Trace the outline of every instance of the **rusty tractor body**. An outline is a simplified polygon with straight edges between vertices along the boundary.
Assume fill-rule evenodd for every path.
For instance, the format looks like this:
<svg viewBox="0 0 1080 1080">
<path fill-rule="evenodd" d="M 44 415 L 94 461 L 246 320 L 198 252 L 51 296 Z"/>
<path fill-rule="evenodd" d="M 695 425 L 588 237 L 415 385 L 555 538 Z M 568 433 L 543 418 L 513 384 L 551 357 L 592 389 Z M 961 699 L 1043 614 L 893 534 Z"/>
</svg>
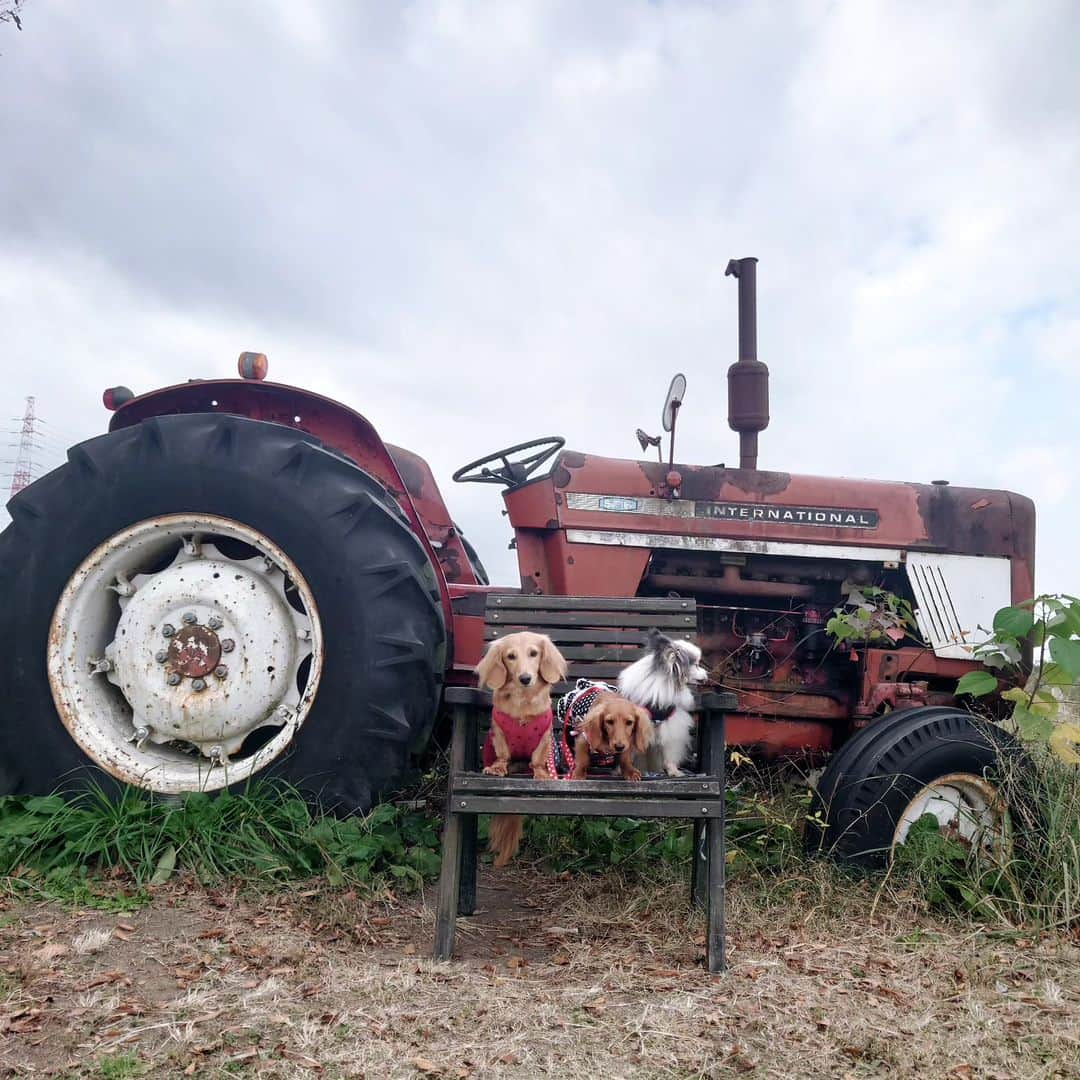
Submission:
<svg viewBox="0 0 1080 1080">
<path fill-rule="evenodd" d="M 1025 600 L 1033 594 L 1034 504 L 1011 492 L 953 486 L 802 476 L 773 471 L 604 458 L 564 448 L 544 475 L 505 488 L 503 499 L 513 527 L 522 591 L 555 595 L 624 596 L 673 594 L 695 596 L 700 614 L 699 636 L 709 668 L 739 693 L 740 709 L 729 721 L 729 739 L 774 754 L 828 751 L 875 716 L 901 706 L 952 704 L 957 679 L 975 666 L 970 647 L 998 607 Z M 207 380 L 157 390 L 134 399 L 115 412 L 112 431 L 156 415 L 214 409 L 270 423 L 293 425 L 341 452 L 388 488 L 438 569 L 440 599 L 453 642 L 448 682 L 468 683 L 482 651 L 483 597 L 494 588 L 452 518 L 428 464 L 418 454 L 383 443 L 372 424 L 346 406 L 294 387 L 242 380 Z M 844 582 L 879 585 L 912 601 L 932 648 L 910 641 L 831 651 L 823 627 L 842 597 Z M 973 609 L 971 591 L 949 575 L 981 573 Z"/>
<path fill-rule="evenodd" d="M 334 789 L 346 810 L 367 806 L 432 729 L 442 685 L 470 683 L 483 648 L 483 614 L 489 584 L 478 556 L 457 528 L 429 465 L 417 453 L 384 443 L 371 422 L 340 402 L 266 380 L 262 354 L 242 354 L 240 379 L 196 380 L 134 396 L 122 387 L 106 392 L 111 434 L 72 449 L 68 469 L 101 484 L 115 510 L 113 525 L 86 525 L 85 537 L 42 569 L 45 612 L 36 625 L 50 636 L 49 689 L 59 717 L 85 757 L 120 779 L 172 791 L 191 785 L 183 763 L 194 756 L 209 776 L 251 738 L 257 749 L 248 772 L 259 771 L 259 724 L 277 724 L 277 740 L 303 744 L 305 711 L 321 695 L 332 709 L 376 719 L 322 740 L 392 742 L 396 748 L 370 782 Z M 774 756 L 827 754 L 886 714 L 930 715 L 955 705 L 955 682 L 977 663 L 972 651 L 997 609 L 1033 594 L 1034 508 L 1029 499 L 1006 491 L 796 475 L 757 468 L 757 436 L 768 424 L 768 369 L 756 358 L 756 259 L 741 259 L 727 268 L 739 281 L 739 358 L 729 372 L 730 425 L 740 436 L 739 467 L 691 465 L 674 460 L 675 428 L 686 387 L 678 376 L 663 410 L 670 441 L 665 461 L 659 439 L 638 431 L 641 448 L 657 447 L 657 460 L 611 459 L 565 448 L 557 437 L 498 452 L 459 471 L 454 478 L 499 484 L 514 534 L 523 592 L 571 596 L 692 596 L 697 601 L 699 642 L 715 682 L 738 692 L 739 707 L 728 723 L 728 740 Z M 407 633 L 335 624 L 326 598 L 346 577 L 318 579 L 328 555 L 290 552 L 288 524 L 244 508 L 244 456 L 263 442 L 280 442 L 280 460 L 260 479 L 265 503 L 285 484 L 327 488 L 318 511 L 348 550 L 349 579 L 387 577 L 356 603 L 365 609 L 392 586 L 415 608 Z M 228 745 L 206 734 L 209 694 L 219 694 L 222 709 L 240 671 L 261 671 L 256 631 L 243 625 L 257 616 L 214 594 L 221 567 L 258 592 L 259 558 L 280 577 L 266 592 L 267 611 L 307 644 L 282 656 L 297 687 L 283 696 L 260 674 L 247 721 L 232 728 Z M 159 513 L 171 522 L 180 511 L 239 522 L 234 537 L 222 526 L 177 523 L 175 544 L 145 547 L 150 555 L 109 555 L 121 608 L 107 611 L 77 592 L 99 551 Z M 870 586 L 909 600 L 921 633 L 835 646 L 824 626 L 845 599 Z M 133 483 L 130 509 L 124 506 L 124 454 L 160 465 L 162 478 L 174 476 L 201 440 L 207 457 L 234 462 L 234 487 L 210 493 L 202 476 L 168 496 Z M 50 511 L 49 476 L 11 502 L 14 525 L 0 539 L 0 574 Z M 347 666 L 423 670 L 433 689 L 401 713 L 394 708 L 394 685 L 335 675 Z M 156 679 L 168 667 L 167 691 L 151 685 L 140 700 L 176 693 L 174 731 L 154 731 L 154 713 L 126 718 L 136 680 Z M 73 627 L 57 625 L 52 606 L 102 621 L 98 646 L 55 646 Z M 97 686 L 111 683 L 91 723 L 77 714 L 84 676 L 62 687 L 64 664 L 88 666 Z M 155 627 L 173 610 L 191 626 L 133 656 L 125 625 Z M 0 779 L 7 790 L 22 790 L 45 781 L 0 746 Z M 110 723 L 117 743 L 130 725 L 135 748 L 157 748 L 165 763 L 103 751 L 101 730 Z M 340 749 L 305 761 L 326 776 L 370 758 Z M 198 594 L 181 591 L 185 558 L 213 563 Z M 335 659 L 336 639 L 361 636 L 369 635 L 354 659 Z M 11 698 L 44 708 L 45 692 L 14 681 Z M 373 520 L 391 538 L 381 545 L 355 546 Z M 193 685 L 202 695 L 199 735 L 187 721 Z M 218 631 L 237 646 L 230 657 L 220 654 Z M 158 610 L 142 599 L 154 589 L 163 595 Z M 369 661 L 373 639 L 386 651 L 382 660 Z M 233 782 L 225 772 L 210 787 Z"/>
</svg>

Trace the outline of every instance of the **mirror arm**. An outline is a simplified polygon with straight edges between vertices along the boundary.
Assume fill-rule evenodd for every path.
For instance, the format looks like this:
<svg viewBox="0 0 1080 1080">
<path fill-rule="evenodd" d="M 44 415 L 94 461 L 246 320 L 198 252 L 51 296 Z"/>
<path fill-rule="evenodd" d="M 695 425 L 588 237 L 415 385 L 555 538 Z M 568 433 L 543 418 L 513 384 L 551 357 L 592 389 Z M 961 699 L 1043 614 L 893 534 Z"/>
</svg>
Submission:
<svg viewBox="0 0 1080 1080">
<path fill-rule="evenodd" d="M 673 469 L 675 434 L 678 413 L 681 406 L 681 401 L 676 398 L 671 401 L 670 405 L 672 422 L 671 421 L 669 452 L 669 472 Z"/>
</svg>

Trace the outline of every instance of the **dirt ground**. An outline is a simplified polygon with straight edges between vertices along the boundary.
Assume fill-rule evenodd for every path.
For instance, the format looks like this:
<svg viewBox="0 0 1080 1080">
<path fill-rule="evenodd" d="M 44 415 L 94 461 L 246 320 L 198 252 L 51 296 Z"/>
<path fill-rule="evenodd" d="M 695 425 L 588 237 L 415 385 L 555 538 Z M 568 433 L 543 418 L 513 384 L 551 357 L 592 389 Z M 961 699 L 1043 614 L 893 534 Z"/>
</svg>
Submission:
<svg viewBox="0 0 1080 1080">
<path fill-rule="evenodd" d="M 481 873 L 480 912 L 459 925 L 459 961 L 440 965 L 430 961 L 434 891 L 406 900 L 364 904 L 348 891 L 309 887 L 288 891 L 214 890 L 183 882 L 156 889 L 150 905 L 121 916 L 0 895 L 0 1075 L 83 1077 L 447 1077 L 500 1076 L 707 1077 L 906 1077 L 1003 1078 L 1080 1076 L 1080 942 L 999 934 L 927 916 L 900 892 L 876 897 L 872 885 L 815 873 L 782 883 L 739 880 L 728 892 L 730 971 L 712 978 L 702 970 L 703 922 L 688 914 L 683 887 L 625 883 L 614 877 L 556 877 L 525 866 Z"/>
</svg>

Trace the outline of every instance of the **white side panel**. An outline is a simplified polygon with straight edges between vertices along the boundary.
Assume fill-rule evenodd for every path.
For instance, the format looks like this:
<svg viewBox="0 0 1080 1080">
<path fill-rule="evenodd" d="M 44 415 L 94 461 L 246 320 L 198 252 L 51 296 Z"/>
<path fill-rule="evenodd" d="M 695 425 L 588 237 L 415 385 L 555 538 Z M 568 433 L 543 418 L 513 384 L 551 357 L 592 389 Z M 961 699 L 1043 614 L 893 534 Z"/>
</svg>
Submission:
<svg viewBox="0 0 1080 1080">
<path fill-rule="evenodd" d="M 1009 558 L 907 552 L 906 570 L 916 601 L 916 618 L 920 631 L 940 658 L 971 659 L 974 647 L 989 637 L 995 612 L 1011 603 L 1011 572 Z"/>
</svg>

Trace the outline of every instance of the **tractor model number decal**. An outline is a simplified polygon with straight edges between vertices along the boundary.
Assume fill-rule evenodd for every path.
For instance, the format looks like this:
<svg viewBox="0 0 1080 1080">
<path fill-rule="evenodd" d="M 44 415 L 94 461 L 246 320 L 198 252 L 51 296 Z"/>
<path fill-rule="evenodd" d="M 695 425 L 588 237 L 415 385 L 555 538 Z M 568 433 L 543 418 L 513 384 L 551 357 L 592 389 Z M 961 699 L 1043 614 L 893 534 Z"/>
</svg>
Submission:
<svg viewBox="0 0 1080 1080">
<path fill-rule="evenodd" d="M 769 523 L 867 529 L 878 528 L 879 514 L 872 510 L 806 506 L 751 504 L 735 502 L 698 502 L 695 507 L 695 516 L 713 519 Z"/>
</svg>

